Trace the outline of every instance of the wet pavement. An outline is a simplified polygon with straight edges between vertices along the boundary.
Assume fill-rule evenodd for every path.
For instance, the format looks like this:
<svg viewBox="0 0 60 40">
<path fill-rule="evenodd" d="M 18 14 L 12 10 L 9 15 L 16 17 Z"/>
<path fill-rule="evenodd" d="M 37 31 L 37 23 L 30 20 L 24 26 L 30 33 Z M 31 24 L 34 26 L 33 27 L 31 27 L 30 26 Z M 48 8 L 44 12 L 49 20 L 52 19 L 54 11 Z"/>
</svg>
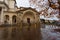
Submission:
<svg viewBox="0 0 60 40">
<path fill-rule="evenodd" d="M 33 27 L 32 26 L 31 27 L 29 25 L 30 29 L 28 28 L 28 26 L 25 27 L 24 25 L 23 29 L 20 29 L 20 27 L 17 27 L 15 26 L 15 27 L 0 27 L 0 40 L 41 40 L 42 39 L 42 40 L 60 40 L 60 32 L 54 31 L 53 29 L 60 29 L 58 26 L 55 25 L 43 25 L 44 27 L 40 28 L 41 29 L 41 31 L 38 30 L 39 30 L 34 28 L 34 26 Z M 40 32 L 42 33 L 40 34 Z M 40 38 L 42 38 L 40 39 Z M 40 35 L 40 36 L 39 35 Z M 41 36 L 42 36 L 42 37 Z"/>
<path fill-rule="evenodd" d="M 45 28 L 41 28 L 42 38 L 42 40 L 60 40 L 60 32 L 54 31 L 54 29 L 60 29 L 58 26 L 54 25 L 45 25 Z"/>
<path fill-rule="evenodd" d="M 37 27 L 36 29 L 34 25 L 32 26 L 30 26 L 22 25 L 22 27 L 20 26 L 13 26 L 9 27 L 11 26 L 4 27 L 0 27 L 0 40 L 41 40 L 41 34 L 40 31 L 41 33 L 40 28 Z"/>
</svg>

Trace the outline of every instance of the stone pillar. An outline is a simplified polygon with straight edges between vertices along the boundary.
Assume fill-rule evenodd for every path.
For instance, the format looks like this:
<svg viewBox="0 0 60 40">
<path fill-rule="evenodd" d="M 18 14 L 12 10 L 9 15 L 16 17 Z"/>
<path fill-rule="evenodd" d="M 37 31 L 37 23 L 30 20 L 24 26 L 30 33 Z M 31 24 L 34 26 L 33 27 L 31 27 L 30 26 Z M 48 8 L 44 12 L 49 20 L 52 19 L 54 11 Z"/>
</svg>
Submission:
<svg viewBox="0 0 60 40">
<path fill-rule="evenodd" d="M 3 12 L 4 9 L 2 7 L 1 16 L 1 24 L 5 23 L 4 22 L 4 16 L 3 18 L 4 15 L 3 14 L 4 10 Z"/>
<path fill-rule="evenodd" d="M 11 15 L 9 19 L 10 19 L 9 22 L 10 20 L 9 24 L 12 24 L 12 17 Z"/>
</svg>

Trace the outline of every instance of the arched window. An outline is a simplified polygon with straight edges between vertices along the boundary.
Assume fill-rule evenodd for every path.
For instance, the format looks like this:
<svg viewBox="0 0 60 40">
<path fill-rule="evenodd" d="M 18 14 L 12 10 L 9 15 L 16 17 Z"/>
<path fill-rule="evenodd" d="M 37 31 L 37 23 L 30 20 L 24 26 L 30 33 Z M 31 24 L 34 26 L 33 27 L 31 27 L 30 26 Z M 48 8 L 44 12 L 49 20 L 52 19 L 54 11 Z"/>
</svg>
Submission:
<svg viewBox="0 0 60 40">
<path fill-rule="evenodd" d="M 1 15 L 2 8 L 0 6 L 0 13 Z"/>
<path fill-rule="evenodd" d="M 5 15 L 5 19 L 8 20 L 9 20 L 9 15 Z"/>
<path fill-rule="evenodd" d="M 16 17 L 15 14 L 12 18 L 12 23 L 16 23 Z"/>
<path fill-rule="evenodd" d="M 4 20 L 5 23 L 9 23 L 9 15 L 5 15 L 4 18 L 5 16 L 5 22 Z"/>
</svg>

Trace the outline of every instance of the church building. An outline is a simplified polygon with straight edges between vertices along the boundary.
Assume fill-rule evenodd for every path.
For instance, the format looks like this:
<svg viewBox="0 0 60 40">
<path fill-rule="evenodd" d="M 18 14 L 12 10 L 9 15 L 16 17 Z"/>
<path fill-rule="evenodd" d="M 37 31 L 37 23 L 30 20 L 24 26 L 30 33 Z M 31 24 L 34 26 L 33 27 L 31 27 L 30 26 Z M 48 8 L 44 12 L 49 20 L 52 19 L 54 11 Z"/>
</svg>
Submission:
<svg viewBox="0 0 60 40">
<path fill-rule="evenodd" d="M 0 0 L 0 25 L 3 24 L 18 24 L 19 22 L 28 23 L 35 23 L 40 21 L 39 18 L 39 13 L 34 9 L 30 8 L 26 8 L 22 7 L 18 8 L 16 6 L 16 0 Z"/>
</svg>

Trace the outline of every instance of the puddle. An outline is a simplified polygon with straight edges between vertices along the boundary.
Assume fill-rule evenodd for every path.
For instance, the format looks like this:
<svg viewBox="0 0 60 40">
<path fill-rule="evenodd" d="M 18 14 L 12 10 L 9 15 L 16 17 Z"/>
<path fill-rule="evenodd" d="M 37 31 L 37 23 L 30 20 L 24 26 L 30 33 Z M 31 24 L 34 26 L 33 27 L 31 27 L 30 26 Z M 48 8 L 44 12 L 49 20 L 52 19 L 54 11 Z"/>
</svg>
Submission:
<svg viewBox="0 0 60 40">
<path fill-rule="evenodd" d="M 35 26 L 37 25 L 31 24 L 33 25 L 27 25 L 25 24 L 21 26 L 10 26 L 4 27 L 0 27 L 0 40 L 41 40 L 41 32 L 40 27 Z"/>
</svg>

